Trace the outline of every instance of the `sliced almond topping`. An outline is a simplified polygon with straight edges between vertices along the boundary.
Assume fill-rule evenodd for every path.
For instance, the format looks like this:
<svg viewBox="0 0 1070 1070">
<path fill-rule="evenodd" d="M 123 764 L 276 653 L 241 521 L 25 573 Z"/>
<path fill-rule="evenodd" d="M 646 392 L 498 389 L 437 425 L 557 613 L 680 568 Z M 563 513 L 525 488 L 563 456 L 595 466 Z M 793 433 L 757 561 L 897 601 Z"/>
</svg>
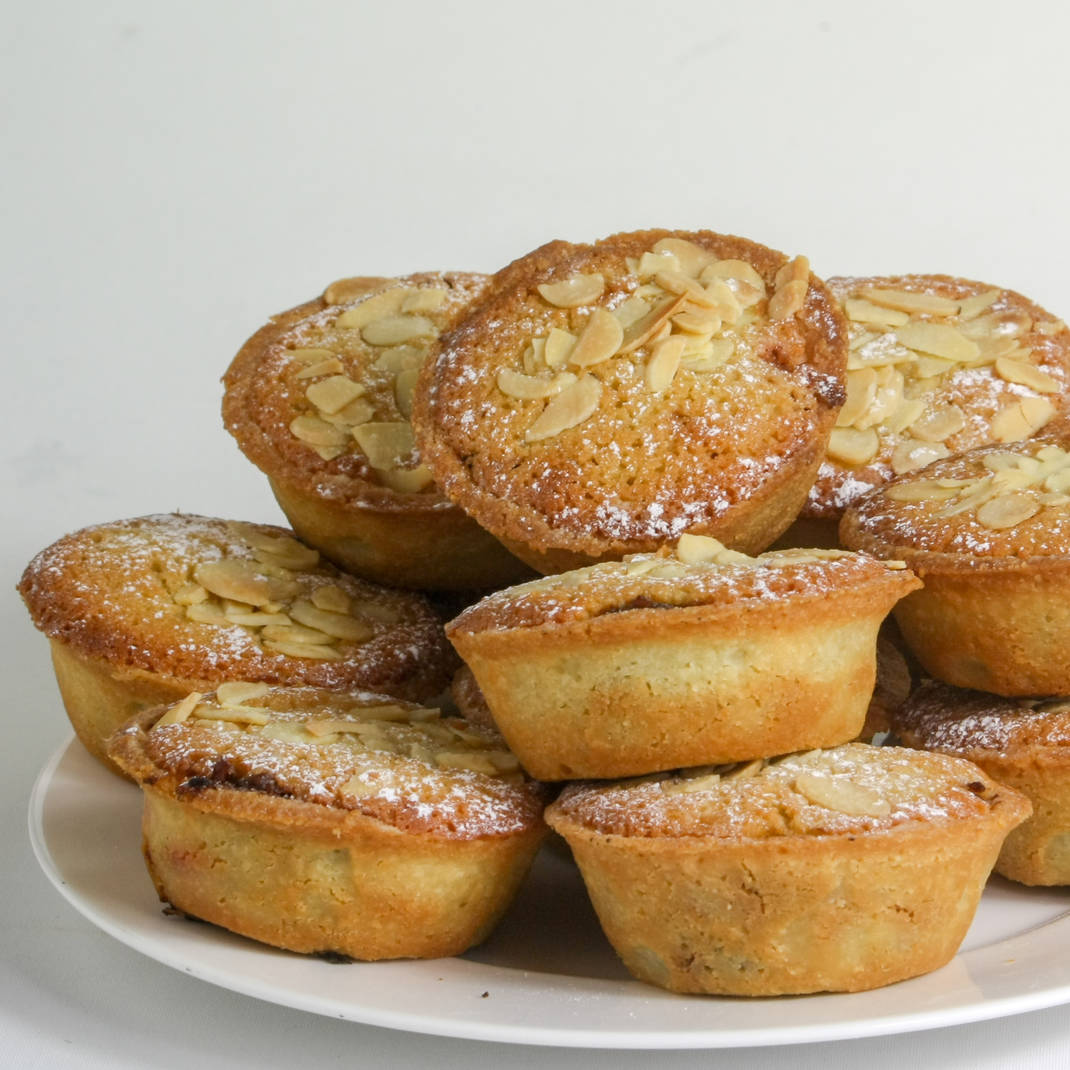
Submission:
<svg viewBox="0 0 1070 1070">
<path fill-rule="evenodd" d="M 808 258 L 800 255 L 787 262 L 778 270 L 774 279 L 774 287 L 779 290 L 789 282 L 796 281 L 806 282 L 809 286 L 810 266 Z"/>
<path fill-rule="evenodd" d="M 397 467 L 412 452 L 414 445 L 414 434 L 411 425 L 406 422 L 369 422 L 353 428 L 351 434 L 373 468 L 382 469 Z"/>
<path fill-rule="evenodd" d="M 649 312 L 651 307 L 647 301 L 636 295 L 632 295 L 615 308 L 613 312 L 625 330 Z"/>
<path fill-rule="evenodd" d="M 333 647 L 325 644 L 313 644 L 301 643 L 283 640 L 265 640 L 263 644 L 265 650 L 274 653 L 290 657 L 295 657 L 313 660 L 340 660 L 343 655 Z"/>
<path fill-rule="evenodd" d="M 880 424 L 897 412 L 904 398 L 904 379 L 902 373 L 894 366 L 883 366 L 875 370 L 877 387 L 874 396 L 864 413 L 855 420 L 854 426 L 861 430 Z"/>
<path fill-rule="evenodd" d="M 436 766 L 445 769 L 462 769 L 496 777 L 499 771 L 489 756 L 475 751 L 455 751 L 443 750 L 435 753 L 434 757 Z"/>
<path fill-rule="evenodd" d="M 359 329 L 377 319 L 398 313 L 407 292 L 405 288 L 398 286 L 381 292 L 367 298 L 357 305 L 342 312 L 335 322 L 335 327 L 350 329 L 355 328 Z"/>
<path fill-rule="evenodd" d="M 966 337 L 956 328 L 947 324 L 924 322 L 912 322 L 897 328 L 895 332 L 899 341 L 911 349 L 947 360 L 963 362 L 975 359 L 980 353 L 977 343 Z"/>
<path fill-rule="evenodd" d="M 686 533 L 679 537 L 675 549 L 675 557 L 684 564 L 700 564 L 715 561 L 727 549 L 720 541 L 713 537 Z"/>
<path fill-rule="evenodd" d="M 319 561 L 318 551 L 287 535 L 273 536 L 251 529 L 245 529 L 242 533 L 245 539 L 254 550 L 254 556 L 264 564 L 287 570 L 303 570 L 315 567 Z"/>
<path fill-rule="evenodd" d="M 863 299 L 854 298 L 844 301 L 844 312 L 852 322 L 894 327 L 903 325 L 909 322 L 910 318 L 906 312 L 885 307 Z"/>
<path fill-rule="evenodd" d="M 871 427 L 863 430 L 837 427 L 832 430 L 827 450 L 827 455 L 834 460 L 847 465 L 864 465 L 877 456 L 880 445 L 878 433 Z"/>
<path fill-rule="evenodd" d="M 343 588 L 333 584 L 325 584 L 318 587 L 312 592 L 310 597 L 313 605 L 320 610 L 334 613 L 345 614 L 350 613 L 351 598 Z"/>
<path fill-rule="evenodd" d="M 231 708 L 223 707 L 200 706 L 192 713 L 198 720 L 204 720 L 247 725 L 264 725 L 270 722 L 272 716 L 266 711 L 248 707 L 235 707 Z"/>
<path fill-rule="evenodd" d="M 1019 490 L 999 495 L 988 500 L 978 508 L 976 514 L 978 522 L 989 529 L 1000 530 L 1011 528 L 1039 512 L 1040 504 L 1034 495 L 1026 491 Z"/>
<path fill-rule="evenodd" d="M 889 484 L 884 490 L 884 496 L 891 500 L 900 502 L 937 501 L 946 500 L 956 496 L 958 489 L 953 487 L 944 487 L 935 481 L 917 481 L 911 482 Z"/>
<path fill-rule="evenodd" d="M 924 442 L 910 437 L 902 441 L 895 447 L 891 460 L 892 469 L 898 476 L 926 466 L 936 460 L 951 456 L 948 448 L 939 442 Z"/>
<path fill-rule="evenodd" d="M 686 340 L 683 336 L 673 335 L 654 344 L 644 370 L 644 381 L 648 392 L 661 392 L 671 384 L 679 367 Z"/>
<path fill-rule="evenodd" d="M 730 338 L 716 338 L 694 350 L 686 347 L 680 364 L 693 372 L 708 372 L 720 367 L 732 356 L 735 350 L 735 340 Z"/>
<path fill-rule="evenodd" d="M 1058 393 L 1061 389 L 1059 383 L 1051 376 L 1033 364 L 1003 356 L 996 359 L 995 368 L 998 375 L 1006 381 L 1028 387 L 1040 393 Z"/>
<path fill-rule="evenodd" d="M 251 700 L 261 698 L 268 693 L 270 689 L 269 685 L 265 683 L 238 681 L 220 683 L 216 688 L 215 694 L 218 701 L 223 707 L 231 707 L 245 704 Z"/>
<path fill-rule="evenodd" d="M 549 368 L 556 368 L 566 363 L 576 344 L 578 338 L 570 332 L 554 326 L 545 338 L 542 359 Z"/>
<path fill-rule="evenodd" d="M 604 291 L 605 284 L 603 276 L 599 273 L 578 274 L 561 281 L 537 285 L 538 292 L 549 304 L 562 308 L 573 308 L 588 304 L 600 297 Z"/>
<path fill-rule="evenodd" d="M 635 273 L 641 278 L 647 279 L 656 275 L 659 271 L 668 270 L 681 271 L 681 265 L 675 255 L 667 251 L 659 252 L 648 252 L 643 253 L 638 262 Z"/>
<path fill-rule="evenodd" d="M 676 314 L 682 310 L 686 300 L 686 294 L 668 297 L 652 308 L 644 316 L 627 327 L 623 333 L 623 339 L 618 349 L 618 353 L 625 354 L 631 352 L 648 342 Z"/>
<path fill-rule="evenodd" d="M 679 270 L 692 277 L 698 276 L 702 270 L 716 259 L 715 254 L 693 242 L 686 239 L 668 237 L 659 240 L 653 247 L 654 253 L 669 254 L 675 257 L 679 266 Z"/>
<path fill-rule="evenodd" d="M 721 777 L 717 772 L 710 772 L 703 775 L 686 775 L 663 781 L 660 786 L 663 794 L 669 795 L 690 794 L 709 790 L 715 788 L 719 785 Z"/>
<path fill-rule="evenodd" d="M 769 301 L 768 312 L 771 319 L 776 320 L 786 319 L 796 314 L 803 307 L 808 288 L 808 282 L 803 280 L 794 280 L 786 283 L 775 292 Z"/>
<path fill-rule="evenodd" d="M 156 721 L 153 728 L 171 724 L 183 723 L 187 720 L 203 697 L 200 692 L 192 692 L 168 710 L 160 719 Z"/>
<path fill-rule="evenodd" d="M 930 415 L 914 422 L 911 426 L 911 432 L 915 437 L 924 441 L 935 442 L 941 442 L 964 428 L 966 423 L 964 413 L 957 405 L 947 405 L 936 410 Z"/>
<path fill-rule="evenodd" d="M 1060 319 L 1055 319 L 1039 322 L 1035 324 L 1035 330 L 1043 336 L 1050 337 L 1055 335 L 1066 329 L 1066 323 Z"/>
<path fill-rule="evenodd" d="M 172 596 L 174 601 L 180 605 L 189 606 L 199 604 L 207 600 L 209 596 L 207 591 L 199 584 L 191 582 L 186 582 L 177 589 Z"/>
<path fill-rule="evenodd" d="M 215 625 L 226 625 L 230 623 L 218 605 L 212 602 L 204 602 L 186 607 L 185 616 L 193 622 Z"/>
<path fill-rule="evenodd" d="M 406 313 L 413 313 L 434 312 L 441 308 L 449 294 L 449 289 L 437 287 L 427 287 L 409 291 L 405 296 L 401 305 L 401 312 Z"/>
<path fill-rule="evenodd" d="M 368 344 L 380 346 L 392 346 L 409 342 L 415 339 L 432 339 L 438 332 L 433 322 L 425 316 L 402 314 L 379 318 L 365 325 L 361 330 L 361 336 Z"/>
<path fill-rule="evenodd" d="M 254 563 L 243 559 L 224 558 L 217 561 L 202 563 L 194 570 L 195 579 L 210 592 L 218 597 L 243 602 L 253 606 L 260 606 L 268 602 L 291 598 L 300 588 L 295 582 L 278 579 L 263 575 Z M 190 610 L 200 608 L 193 605 Z"/>
<path fill-rule="evenodd" d="M 982 315 L 962 324 L 961 328 L 963 333 L 972 338 L 976 338 L 986 335 L 994 335 L 1018 338 L 1030 331 L 1033 324 L 1032 316 L 1024 310 L 1016 308 L 1009 308 Z"/>
<path fill-rule="evenodd" d="M 400 371 L 395 379 L 394 388 L 395 400 L 399 411 L 406 420 L 411 419 L 412 401 L 417 380 L 419 376 L 419 370 L 414 368 Z"/>
<path fill-rule="evenodd" d="M 654 282 L 667 292 L 679 295 L 685 294 L 694 300 L 705 302 L 707 298 L 704 288 L 693 278 L 683 272 L 669 269 L 663 269 L 654 276 Z"/>
<path fill-rule="evenodd" d="M 592 312 L 569 357 L 570 364 L 580 367 L 589 367 L 608 359 L 616 353 L 624 338 L 624 331 L 616 317 L 610 312 L 602 308 L 596 308 Z"/>
<path fill-rule="evenodd" d="M 723 279 L 731 279 L 741 281 L 758 290 L 764 295 L 765 291 L 765 284 L 763 278 L 750 263 L 739 259 L 728 259 L 715 262 L 704 268 L 699 277 L 702 283 L 706 284 L 718 278 Z"/>
<path fill-rule="evenodd" d="M 326 287 L 323 296 L 324 303 L 328 305 L 346 304 L 358 299 L 381 286 L 383 282 L 381 278 L 360 276 L 343 278 L 333 282 Z"/>
<path fill-rule="evenodd" d="M 565 430 L 583 423 L 594 413 L 598 406 L 602 390 L 601 384 L 594 376 L 586 375 L 578 379 L 559 394 L 552 398 L 525 434 L 525 442 L 536 442 L 555 436 Z"/>
<path fill-rule="evenodd" d="M 868 410 L 876 395 L 878 385 L 876 371 L 871 367 L 848 371 L 846 377 L 846 400 L 837 417 L 836 427 L 851 427 Z"/>
<path fill-rule="evenodd" d="M 997 442 L 1007 442 L 1018 441 L 1028 437 L 1044 426 L 1055 415 L 1055 409 L 1051 402 L 1042 397 L 1023 397 L 1006 405 L 996 413 L 990 424 L 993 440 Z"/>
<path fill-rule="evenodd" d="M 315 628 L 292 623 L 288 625 L 268 626 L 261 630 L 261 634 L 265 642 L 273 642 L 296 643 L 311 645 L 322 645 L 330 643 L 332 637 L 326 633 Z"/>
<path fill-rule="evenodd" d="M 373 369 L 395 375 L 404 370 L 420 368 L 426 356 L 426 347 L 410 345 L 400 345 L 385 349 L 371 365 Z"/>
<path fill-rule="evenodd" d="M 341 360 L 332 358 L 303 368 L 300 372 L 296 373 L 295 378 L 299 380 L 321 377 L 344 372 L 344 366 Z"/>
<path fill-rule="evenodd" d="M 671 321 L 673 325 L 681 330 L 692 334 L 708 336 L 720 329 L 721 325 L 721 318 L 717 309 L 696 307 L 692 309 L 687 309 L 675 315 Z"/>
<path fill-rule="evenodd" d="M 375 414 L 375 407 L 367 398 L 362 396 L 349 403 L 338 412 L 325 418 L 329 423 L 344 429 L 348 429 L 371 420 Z M 338 452 L 344 452 L 340 448 Z"/>
<path fill-rule="evenodd" d="M 343 429 L 336 427 L 319 417 L 308 414 L 303 414 L 294 418 L 289 425 L 289 429 L 295 438 L 312 446 L 341 447 L 347 442 L 347 434 Z"/>
<path fill-rule="evenodd" d="M 927 401 L 921 398 L 910 398 L 904 397 L 900 402 L 897 408 L 880 422 L 881 429 L 888 434 L 898 435 L 913 424 L 923 416 Z"/>
<path fill-rule="evenodd" d="M 812 803 L 851 816 L 861 816 L 880 817 L 888 815 L 891 811 L 890 802 L 873 789 L 846 778 L 825 776 L 803 772 L 796 775 L 794 782 L 795 789 Z"/>
<path fill-rule="evenodd" d="M 296 599 L 290 609 L 290 616 L 299 623 L 334 638 L 355 642 L 363 642 L 374 636 L 375 629 L 365 621 L 357 619 L 345 613 L 334 612 L 317 607 L 312 601 L 304 599 Z"/>
<path fill-rule="evenodd" d="M 862 291 L 864 297 L 875 304 L 913 314 L 922 314 L 943 317 L 953 316 L 960 310 L 958 302 L 939 295 L 893 289 L 871 287 Z"/>
<path fill-rule="evenodd" d="M 554 396 L 576 381 L 576 375 L 570 372 L 561 372 L 551 378 L 526 375 L 507 368 L 501 368 L 498 373 L 496 380 L 499 389 L 508 396 L 520 399 L 534 399 Z"/>
<path fill-rule="evenodd" d="M 377 470 L 381 482 L 392 490 L 401 493 L 418 493 L 431 485 L 433 477 L 429 468 L 423 464 L 411 468 L 397 467 Z"/>
<path fill-rule="evenodd" d="M 959 303 L 958 319 L 965 321 L 973 319 L 992 305 L 1000 296 L 1001 290 L 994 289 L 966 298 Z"/>
<path fill-rule="evenodd" d="M 305 392 L 308 400 L 324 413 L 332 414 L 336 413 L 365 392 L 364 386 L 343 375 L 335 375 L 310 385 Z"/>
<path fill-rule="evenodd" d="M 287 356 L 296 362 L 307 365 L 315 365 L 336 358 L 336 354 L 332 349 L 313 347 L 300 347 L 287 351 Z"/>
<path fill-rule="evenodd" d="M 263 612 L 250 609 L 243 611 L 229 607 L 223 612 L 227 622 L 253 628 L 259 628 L 267 626 L 284 626 L 292 623 L 288 615 L 284 613 L 275 613 Z"/>
</svg>

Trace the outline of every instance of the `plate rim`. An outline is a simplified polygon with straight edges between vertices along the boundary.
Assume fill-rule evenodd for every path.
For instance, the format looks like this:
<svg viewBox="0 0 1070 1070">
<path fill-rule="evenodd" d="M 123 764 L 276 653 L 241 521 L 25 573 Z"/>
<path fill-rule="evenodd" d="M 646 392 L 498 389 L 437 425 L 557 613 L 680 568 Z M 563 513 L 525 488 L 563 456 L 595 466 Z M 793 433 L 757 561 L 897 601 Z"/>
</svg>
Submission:
<svg viewBox="0 0 1070 1070">
<path fill-rule="evenodd" d="M 551 1047 L 596 1048 L 620 1050 L 709 1050 L 811 1043 L 892 1035 L 984 1021 L 1070 1003 L 1070 971 L 1062 982 L 1009 995 L 942 1007 L 760 1028 L 671 1030 L 639 1029 L 632 1031 L 552 1025 L 525 1025 L 398 1010 L 309 995 L 267 982 L 259 983 L 247 973 L 213 967 L 195 957 L 177 953 L 158 937 L 131 930 L 71 886 L 53 852 L 45 826 L 45 812 L 58 770 L 69 755 L 93 761 L 72 734 L 52 752 L 38 773 L 31 790 L 27 814 L 29 837 L 36 861 L 49 882 L 74 909 L 92 925 L 139 954 L 202 981 L 254 998 L 305 1012 L 400 1031 L 480 1041 Z M 385 966 L 427 971 L 428 963 L 450 964 L 445 971 L 476 972 L 479 986 L 494 978 L 529 976 L 527 971 L 460 959 L 352 964 L 356 968 L 381 969 Z M 539 972 L 538 977 L 555 978 L 570 986 L 635 986 L 640 1002 L 667 998 L 675 1003 L 689 998 L 702 1004 L 725 997 L 688 997 L 662 992 L 635 981 L 624 982 Z M 1026 939 L 1039 930 L 1070 931 L 1070 902 L 1062 913 L 1012 936 L 956 955 L 963 960 L 993 955 L 998 948 Z M 785 998 L 791 1001 L 854 999 L 868 993 L 828 993 L 815 995 L 741 1000 L 741 1005 L 776 1005 Z M 242 939 L 241 954 L 279 953 L 208 925 L 213 939 Z M 909 981 L 869 992 L 900 991 Z M 100 767 L 101 778 L 114 776 Z"/>
</svg>

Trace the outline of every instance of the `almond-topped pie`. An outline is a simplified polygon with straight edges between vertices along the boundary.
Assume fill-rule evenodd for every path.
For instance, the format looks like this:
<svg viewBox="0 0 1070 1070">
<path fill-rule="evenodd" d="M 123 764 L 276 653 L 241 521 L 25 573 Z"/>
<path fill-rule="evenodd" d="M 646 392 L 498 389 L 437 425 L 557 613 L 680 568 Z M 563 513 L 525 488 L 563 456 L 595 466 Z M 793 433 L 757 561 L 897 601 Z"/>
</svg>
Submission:
<svg viewBox="0 0 1070 1070">
<path fill-rule="evenodd" d="M 223 420 L 246 456 L 267 475 L 278 502 L 299 536 L 347 571 L 390 585 L 424 589 L 482 589 L 516 581 L 526 573 L 522 565 L 438 492 L 415 447 L 410 419 L 413 385 L 430 345 L 485 293 L 489 280 L 484 275 L 423 273 L 399 278 L 355 277 L 331 283 L 322 296 L 276 316 L 245 343 L 224 376 Z"/>
<path fill-rule="evenodd" d="M 262 684 L 229 683 L 206 695 L 195 693 L 171 707 L 146 710 L 113 737 L 110 755 L 144 789 L 143 852 L 159 896 L 182 912 L 268 944 L 295 951 L 371 959 L 457 955 L 484 938 L 511 901 L 543 837 L 544 788 L 525 779 L 498 734 L 426 708 L 368 693 L 343 694 L 311 688 L 272 688 Z"/>
<path fill-rule="evenodd" d="M 569 843 L 607 938 L 636 978 L 676 992 L 761 996 L 870 989 L 934 970 L 952 959 L 967 931 L 1004 836 L 1030 814 L 1025 796 L 999 785 L 966 760 L 906 749 L 855 744 L 740 765 L 684 770 L 619 783 L 570 785 L 547 811 L 547 822 Z"/>
<path fill-rule="evenodd" d="M 444 493 L 533 566 L 547 573 L 657 548 L 687 530 L 712 535 L 734 548 L 753 553 L 768 546 L 798 513 L 821 460 L 843 392 L 847 332 L 842 314 L 804 257 L 791 258 L 748 240 L 706 232 L 645 231 L 617 235 L 587 246 L 550 242 L 497 274 L 491 296 L 438 341 L 417 381 L 412 418 L 423 458 Z"/>
<path fill-rule="evenodd" d="M 923 470 L 899 477 L 855 501 L 845 512 L 839 531 L 844 545 L 882 557 L 905 560 L 925 583 L 896 606 L 895 613 L 903 637 L 929 675 L 956 685 L 1010 696 L 1070 694 L 1070 448 L 1070 438 L 1052 431 L 1036 439 L 1005 445 L 990 445 L 932 463 Z"/>
<path fill-rule="evenodd" d="M 835 522 L 854 498 L 893 477 L 913 472 L 936 460 L 985 444 L 1008 444 L 1032 437 L 1066 409 L 1070 377 L 1070 333 L 1065 324 L 1020 294 L 984 283 L 940 275 L 910 275 L 889 277 L 830 278 L 827 285 L 844 309 L 848 324 L 847 397 L 829 441 L 828 451 L 802 515 Z"/>
<path fill-rule="evenodd" d="M 283 528 L 181 514 L 150 516 L 93 526 L 64 537 L 37 555 L 26 569 L 18 586 L 36 626 L 49 638 L 60 692 L 76 733 L 89 750 L 103 760 L 107 737 L 137 710 L 232 680 L 311 684 L 338 690 L 373 689 L 419 702 L 437 694 L 447 684 L 454 662 L 435 612 L 421 595 L 387 589 L 341 572 Z"/>
<path fill-rule="evenodd" d="M 893 713 L 892 721 L 897 738 L 907 746 L 954 755 L 971 760 L 994 779 L 1028 797 L 1033 807 L 1032 817 L 1009 834 L 994 869 L 1004 877 L 1030 885 L 1070 885 L 1070 697 L 1009 699 L 929 681 L 914 691 L 907 702 Z"/>
<path fill-rule="evenodd" d="M 447 624 L 447 635 L 472 671 L 497 726 L 530 774 L 542 780 L 627 776 L 689 765 L 742 760 L 846 742 L 860 733 L 874 687 L 877 631 L 894 602 L 920 585 L 900 564 L 838 550 L 769 552 L 752 559 L 708 537 L 684 535 L 672 554 L 633 555 L 495 592 Z"/>
</svg>

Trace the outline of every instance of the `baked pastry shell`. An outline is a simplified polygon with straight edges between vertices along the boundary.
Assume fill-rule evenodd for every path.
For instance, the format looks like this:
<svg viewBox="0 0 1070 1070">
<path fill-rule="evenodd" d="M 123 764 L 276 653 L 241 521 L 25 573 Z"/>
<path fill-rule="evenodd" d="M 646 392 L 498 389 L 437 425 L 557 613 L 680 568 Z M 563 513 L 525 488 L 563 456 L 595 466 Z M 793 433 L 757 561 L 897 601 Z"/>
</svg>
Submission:
<svg viewBox="0 0 1070 1070">
<path fill-rule="evenodd" d="M 541 780 L 631 776 L 679 767 L 744 760 L 843 743 L 861 733 L 875 679 L 877 632 L 892 603 L 904 590 L 905 576 L 892 573 L 831 597 L 805 597 L 757 606 L 703 605 L 625 610 L 562 623 L 471 631 L 447 624 L 447 635 L 473 673 L 499 729 L 529 774 Z"/>
<path fill-rule="evenodd" d="M 256 418 L 255 377 L 266 350 L 290 329 L 331 306 L 321 297 L 282 312 L 249 338 L 233 360 L 224 377 L 223 422 L 247 458 L 264 472 L 280 507 L 298 536 L 346 571 L 389 586 L 433 590 L 479 590 L 517 582 L 529 574 L 526 568 L 496 540 L 463 512 L 435 491 L 405 494 L 370 479 L 330 474 L 328 465 L 309 451 L 302 451 L 300 462 L 282 453 Z M 369 277 L 366 281 L 370 292 L 399 280 Z M 401 281 L 430 282 L 440 277 L 425 273 Z"/>
<path fill-rule="evenodd" d="M 412 831 L 362 813 L 258 791 L 221 787 L 182 793 L 174 776 L 154 767 L 138 746 L 137 736 L 127 732 L 114 736 L 111 753 L 143 790 L 142 851 L 158 897 L 183 913 L 266 944 L 292 951 L 368 960 L 441 957 L 459 954 L 485 939 L 514 898 L 547 831 L 540 820 L 513 831 L 467 838 L 451 835 L 447 829 Z M 135 720 L 144 727 L 154 722 L 162 710 L 143 711 Z"/>
<path fill-rule="evenodd" d="M 962 757 L 974 763 L 996 781 L 1022 793 L 1033 805 L 1033 816 L 1008 834 L 995 865 L 995 871 L 1010 880 L 1027 885 L 1049 886 L 1070 884 L 1070 711 L 1066 707 L 1057 712 L 1034 711 L 1030 716 L 1045 724 L 1061 727 L 1062 745 L 1036 740 L 1026 726 L 995 742 L 982 726 L 974 734 L 961 733 L 962 741 L 954 745 L 939 737 L 941 725 L 954 725 L 962 718 L 1016 705 L 988 695 L 929 682 L 916 691 L 906 706 L 893 717 L 894 732 L 903 745 Z M 915 712 L 920 703 L 927 711 L 920 723 Z"/>
</svg>

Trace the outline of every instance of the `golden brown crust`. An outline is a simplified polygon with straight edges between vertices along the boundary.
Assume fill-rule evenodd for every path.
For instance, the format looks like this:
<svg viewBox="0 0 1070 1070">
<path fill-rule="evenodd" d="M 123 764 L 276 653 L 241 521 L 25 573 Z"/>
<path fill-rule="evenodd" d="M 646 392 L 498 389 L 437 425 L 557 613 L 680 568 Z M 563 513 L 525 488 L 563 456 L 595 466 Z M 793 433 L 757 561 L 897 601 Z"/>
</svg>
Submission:
<svg viewBox="0 0 1070 1070">
<path fill-rule="evenodd" d="M 152 674 L 197 689 L 208 689 L 220 680 L 243 679 L 386 691 L 414 700 L 437 694 L 449 679 L 453 662 L 436 616 L 426 600 L 415 594 L 392 591 L 346 575 L 302 547 L 313 563 L 284 570 L 288 604 L 308 600 L 323 588 L 338 588 L 348 602 L 355 639 L 337 638 L 331 643 L 335 657 L 301 656 L 285 653 L 283 644 L 272 645 L 261 626 L 235 623 L 220 609 L 218 619 L 191 619 L 186 597 L 204 598 L 200 605 L 242 607 L 197 590 L 199 568 L 229 559 L 244 563 L 255 575 L 261 566 L 249 538 L 285 541 L 293 537 L 286 529 L 174 513 L 98 525 L 70 534 L 38 554 L 26 569 L 18 586 L 36 626 L 51 638 L 122 675 Z M 262 568 L 277 570 L 283 566 L 264 564 Z"/>
<path fill-rule="evenodd" d="M 446 494 L 532 564 L 546 572 L 655 547 L 687 530 L 709 533 L 749 551 L 765 547 L 791 520 L 811 479 L 842 396 L 845 324 L 820 280 L 807 273 L 805 302 L 795 314 L 770 321 L 766 303 L 788 258 L 745 239 L 704 232 L 682 233 L 654 230 L 614 236 L 589 246 L 552 241 L 496 275 L 492 296 L 452 331 L 444 334 L 421 373 L 414 398 L 413 418 L 422 454 Z M 554 328 L 581 333 L 599 310 L 618 310 L 641 286 L 635 262 L 662 240 L 691 242 L 710 260 L 747 261 L 756 269 L 765 292 L 723 336 L 731 353 L 717 367 L 682 363 L 667 383 L 651 386 L 648 342 L 594 365 L 559 365 L 599 395 L 595 409 L 583 422 L 535 440 L 546 398 L 519 399 L 502 391 L 500 372 L 525 374 L 525 349 Z M 549 304 L 537 287 L 593 274 L 603 279 L 602 294 L 570 309 Z"/>
<path fill-rule="evenodd" d="M 836 300 L 848 308 L 848 327 L 852 348 L 848 361 L 848 402 L 841 411 L 828 458 L 823 461 L 802 515 L 811 518 L 836 518 L 860 495 L 913 467 L 988 443 L 1036 435 L 1048 422 L 1066 415 L 1070 384 L 1070 332 L 1066 325 L 1021 294 L 981 282 L 942 275 L 911 274 L 898 276 L 829 278 L 827 283 Z M 966 309 L 966 314 L 897 311 L 911 329 L 918 324 L 934 324 L 964 332 L 970 345 L 979 343 L 975 355 L 954 360 L 935 359 L 923 349 L 894 344 L 896 324 L 873 324 L 850 317 L 850 301 L 873 305 L 867 296 L 875 289 L 944 298 L 951 308 Z M 872 455 L 852 463 L 835 456 L 836 436 L 841 430 L 873 429 Z M 1029 420 L 1016 430 L 1000 430 L 999 413 L 1025 398 L 1032 399 Z M 861 376 L 872 376 L 874 371 L 895 373 L 880 385 L 863 384 Z M 1042 374 L 1028 385 L 1021 378 L 1022 363 Z M 975 311 L 961 303 L 969 299 L 984 300 L 993 296 L 993 303 Z M 940 414 L 951 417 L 939 431 L 929 421 Z M 852 400 L 868 389 L 869 403 L 855 405 Z M 907 412 L 913 401 L 923 402 L 915 412 Z"/>
</svg>

